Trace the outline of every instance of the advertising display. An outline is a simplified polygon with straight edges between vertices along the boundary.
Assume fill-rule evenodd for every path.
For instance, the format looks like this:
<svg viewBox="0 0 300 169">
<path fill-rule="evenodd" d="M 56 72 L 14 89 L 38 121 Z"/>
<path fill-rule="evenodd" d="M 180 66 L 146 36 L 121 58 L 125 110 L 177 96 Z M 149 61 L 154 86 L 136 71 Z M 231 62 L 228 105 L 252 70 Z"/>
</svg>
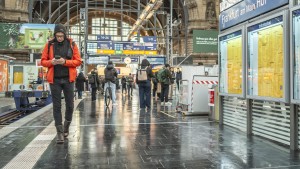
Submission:
<svg viewBox="0 0 300 169">
<path fill-rule="evenodd" d="M 241 95 L 243 91 L 243 64 L 242 39 L 242 31 L 237 31 L 226 35 L 219 38 L 220 42 L 219 48 L 220 54 L 219 52 L 220 58 L 220 78 L 219 85 L 220 93 L 233 94 L 237 95 Z"/>
<path fill-rule="evenodd" d="M 6 60 L 1 60 L 0 58 L 0 92 L 4 92 L 7 91 L 8 87 L 8 61 Z"/>
<path fill-rule="evenodd" d="M 284 98 L 284 88 L 285 90 L 284 81 L 284 35 L 283 20 L 283 16 L 279 16 L 263 22 L 262 22 L 252 26 L 248 27 L 247 31 L 248 37 L 248 44 L 247 49 L 248 63 L 248 92 L 247 90 L 248 95 L 255 96 L 267 97 L 276 98 Z"/>
<path fill-rule="evenodd" d="M 293 74 L 293 99 L 298 100 L 300 100 L 300 9 L 299 9 L 292 12 L 292 30 L 293 38 L 292 36 L 293 42 L 292 40 L 293 49 L 292 53 L 293 53 L 294 60 L 293 69 L 294 69 Z"/>
<path fill-rule="evenodd" d="M 48 41 L 53 38 L 53 35 L 55 24 L 30 24 L 24 23 L 26 24 L 16 23 L 0 23 L 0 35 L 1 33 L 0 49 L 43 49 L 43 48 Z"/>
<path fill-rule="evenodd" d="M 193 52 L 198 53 L 217 53 L 218 49 L 218 31 L 216 30 L 193 30 Z"/>
<path fill-rule="evenodd" d="M 166 58 L 164 57 L 147 57 L 147 59 L 150 63 L 152 67 L 159 65 L 164 65 L 166 60 Z"/>
</svg>

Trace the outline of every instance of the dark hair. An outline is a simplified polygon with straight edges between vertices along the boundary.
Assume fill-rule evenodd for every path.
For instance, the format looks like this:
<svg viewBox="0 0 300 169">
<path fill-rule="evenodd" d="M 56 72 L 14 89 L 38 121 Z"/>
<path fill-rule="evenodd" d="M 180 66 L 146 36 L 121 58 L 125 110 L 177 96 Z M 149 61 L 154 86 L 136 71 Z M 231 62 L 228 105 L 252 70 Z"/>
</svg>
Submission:
<svg viewBox="0 0 300 169">
<path fill-rule="evenodd" d="M 169 64 L 165 64 L 165 67 L 170 67 L 170 65 Z"/>
<path fill-rule="evenodd" d="M 113 62 L 111 61 L 109 61 L 108 64 L 113 64 Z"/>
</svg>

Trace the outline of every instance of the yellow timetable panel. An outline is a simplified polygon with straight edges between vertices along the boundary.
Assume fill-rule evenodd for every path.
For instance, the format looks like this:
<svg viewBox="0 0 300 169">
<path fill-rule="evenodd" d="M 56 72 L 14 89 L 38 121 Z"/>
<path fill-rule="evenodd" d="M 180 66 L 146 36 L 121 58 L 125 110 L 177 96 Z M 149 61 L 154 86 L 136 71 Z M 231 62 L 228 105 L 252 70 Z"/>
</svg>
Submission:
<svg viewBox="0 0 300 169">
<path fill-rule="evenodd" d="M 283 97 L 283 65 L 284 61 L 283 46 L 283 27 L 280 25 L 265 29 L 258 32 L 258 95 L 263 96 L 281 98 Z"/>
<path fill-rule="evenodd" d="M 228 93 L 235 94 L 242 94 L 242 37 L 239 37 L 228 41 L 227 44 L 227 70 L 228 76 L 227 74 L 228 80 Z"/>
</svg>

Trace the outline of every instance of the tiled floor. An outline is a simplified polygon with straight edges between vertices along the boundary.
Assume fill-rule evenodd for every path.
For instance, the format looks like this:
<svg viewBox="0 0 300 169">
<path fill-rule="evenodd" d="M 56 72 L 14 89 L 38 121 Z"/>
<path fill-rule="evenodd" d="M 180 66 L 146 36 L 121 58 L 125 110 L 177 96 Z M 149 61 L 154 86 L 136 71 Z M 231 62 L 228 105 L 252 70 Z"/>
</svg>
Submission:
<svg viewBox="0 0 300 169">
<path fill-rule="evenodd" d="M 74 113 L 74 119 L 72 123 L 70 135 L 67 141 L 62 145 L 57 145 L 54 139 L 40 158 L 37 158 L 34 168 L 107 168 L 113 169 L 124 168 L 132 169 L 163 168 L 175 169 L 188 168 L 202 169 L 217 168 L 223 169 L 262 168 L 300 168 L 300 159 L 298 153 L 291 153 L 287 147 L 280 146 L 260 138 L 255 137 L 247 138 L 244 133 L 226 126 L 220 129 L 218 124 L 213 122 L 209 121 L 207 117 L 199 116 L 183 117 L 177 113 L 172 113 L 166 114 L 157 110 L 164 109 L 153 103 L 153 110 L 139 110 L 137 93 L 132 97 L 123 96 L 118 92 L 118 106 L 109 109 L 105 109 L 103 99 L 100 97 L 97 101 L 93 102 L 88 98 L 82 101 Z M 8 163 L 32 140 L 47 126 L 51 123 L 52 117 L 51 111 L 35 119 L 24 127 L 17 130 L 0 140 L 1 151 L 0 154 L 0 167 L 4 167 Z M 26 163 L 20 163 L 20 168 L 25 168 Z M 25 161 L 35 161 L 29 157 Z"/>
</svg>

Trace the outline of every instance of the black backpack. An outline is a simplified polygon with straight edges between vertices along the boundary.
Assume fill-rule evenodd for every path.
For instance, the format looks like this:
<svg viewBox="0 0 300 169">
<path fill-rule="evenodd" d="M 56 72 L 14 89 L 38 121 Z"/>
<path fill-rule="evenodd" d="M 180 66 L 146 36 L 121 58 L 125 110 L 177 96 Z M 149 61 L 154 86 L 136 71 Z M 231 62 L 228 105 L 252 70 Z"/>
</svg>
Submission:
<svg viewBox="0 0 300 169">
<path fill-rule="evenodd" d="M 105 78 L 106 82 L 111 81 L 109 82 L 114 82 L 115 80 L 115 69 L 114 68 L 112 69 L 105 69 Z"/>
<path fill-rule="evenodd" d="M 94 84 L 95 83 L 95 79 L 93 75 L 91 74 L 89 75 L 88 76 L 88 80 L 89 84 Z"/>
</svg>

